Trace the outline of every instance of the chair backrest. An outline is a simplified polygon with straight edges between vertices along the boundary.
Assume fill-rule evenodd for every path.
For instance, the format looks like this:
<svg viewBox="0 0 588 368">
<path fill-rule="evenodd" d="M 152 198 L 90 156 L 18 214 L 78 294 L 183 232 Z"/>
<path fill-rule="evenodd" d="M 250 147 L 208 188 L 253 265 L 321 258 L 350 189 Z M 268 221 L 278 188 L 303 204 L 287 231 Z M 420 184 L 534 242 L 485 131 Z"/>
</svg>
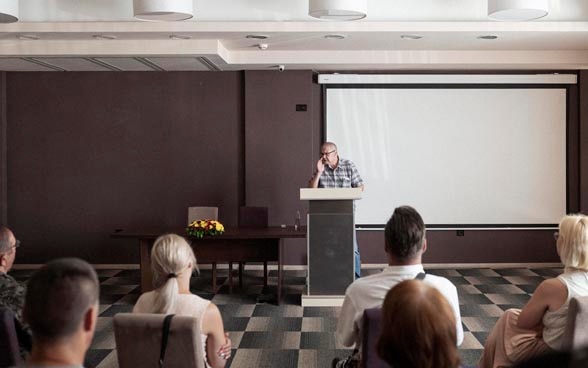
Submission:
<svg viewBox="0 0 588 368">
<path fill-rule="evenodd" d="M 159 358 L 161 345 L 164 315 L 160 314 L 120 313 L 114 316 L 114 328 L 119 368 L 143 367 L 148 368 L 159 368 Z M 175 315 L 171 322 L 163 368 L 204 368 L 204 353 L 198 318 Z"/>
<path fill-rule="evenodd" d="M 261 228 L 268 227 L 268 207 L 259 207 L 243 206 L 239 208 L 238 221 L 239 227 Z"/>
<path fill-rule="evenodd" d="M 0 367 L 17 366 L 21 364 L 21 360 L 17 335 L 14 320 L 14 313 L 9 309 L 1 306 L 0 311 Z"/>
<path fill-rule="evenodd" d="M 200 220 L 204 219 L 209 220 L 218 220 L 218 207 L 188 207 L 188 224 L 196 220 Z"/>
<path fill-rule="evenodd" d="M 588 346 L 588 296 L 585 297 L 573 298 L 570 301 L 568 309 L 568 316 L 563 338 L 563 348 L 567 350 L 574 350 Z"/>
<path fill-rule="evenodd" d="M 362 330 L 362 343 L 361 366 L 365 368 L 390 368 L 390 365 L 380 358 L 377 353 L 376 346 L 378 340 L 381 332 L 382 316 L 382 309 L 379 307 L 376 308 L 366 309 L 363 315 Z"/>
</svg>

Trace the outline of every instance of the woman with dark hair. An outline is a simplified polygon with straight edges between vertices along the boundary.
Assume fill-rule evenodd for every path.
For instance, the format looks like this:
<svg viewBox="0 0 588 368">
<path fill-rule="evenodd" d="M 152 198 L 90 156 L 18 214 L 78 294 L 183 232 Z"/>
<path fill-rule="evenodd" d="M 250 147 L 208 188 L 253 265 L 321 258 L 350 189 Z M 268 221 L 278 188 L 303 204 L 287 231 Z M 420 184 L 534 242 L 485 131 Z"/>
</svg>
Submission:
<svg viewBox="0 0 588 368">
<path fill-rule="evenodd" d="M 399 283 L 388 292 L 382 307 L 383 319 L 382 332 L 377 344 L 378 355 L 393 367 L 412 368 L 458 368 L 460 361 L 459 354 L 456 345 L 456 324 L 453 309 L 442 294 L 436 289 L 418 280 L 408 280 Z"/>
</svg>

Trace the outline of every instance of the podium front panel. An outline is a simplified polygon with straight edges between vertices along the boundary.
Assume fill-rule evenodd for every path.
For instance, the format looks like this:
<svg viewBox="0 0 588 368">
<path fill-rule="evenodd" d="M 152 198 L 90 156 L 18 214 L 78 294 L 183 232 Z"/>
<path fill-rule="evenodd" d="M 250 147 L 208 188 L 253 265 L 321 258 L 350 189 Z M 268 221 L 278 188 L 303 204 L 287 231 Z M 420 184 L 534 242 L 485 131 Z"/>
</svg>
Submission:
<svg viewBox="0 0 588 368">
<path fill-rule="evenodd" d="M 354 253 L 353 249 L 354 235 L 354 225 L 353 212 L 348 213 L 309 213 L 308 242 L 308 295 L 344 295 L 347 286 L 354 281 Z"/>
</svg>

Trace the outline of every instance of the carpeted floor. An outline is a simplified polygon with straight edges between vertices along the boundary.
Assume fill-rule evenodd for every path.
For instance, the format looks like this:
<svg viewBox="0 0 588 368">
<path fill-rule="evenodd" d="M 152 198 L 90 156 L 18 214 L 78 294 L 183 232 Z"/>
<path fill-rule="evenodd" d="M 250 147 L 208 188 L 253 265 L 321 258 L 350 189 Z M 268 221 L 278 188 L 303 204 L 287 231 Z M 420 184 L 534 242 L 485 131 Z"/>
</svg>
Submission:
<svg viewBox="0 0 588 368">
<path fill-rule="evenodd" d="M 339 307 L 301 307 L 300 302 L 305 282 L 305 271 L 285 271 L 283 303 L 279 306 L 259 301 L 259 295 L 268 293 L 263 287 L 262 271 L 246 270 L 244 277 L 244 287 L 235 289 L 232 294 L 228 294 L 227 273 L 221 269 L 219 283 L 223 284 L 215 294 L 211 292 L 210 271 L 202 271 L 200 275 L 192 278 L 191 287 L 193 292 L 216 303 L 222 314 L 225 328 L 230 334 L 234 350 L 229 364 L 232 368 L 258 367 L 306 367 L 329 367 L 333 356 L 345 357 L 350 351 L 336 343 L 334 335 Z M 559 268 L 480 268 L 456 269 L 449 268 L 425 270 L 429 273 L 446 277 L 458 287 L 465 338 L 460 350 L 463 365 L 475 365 L 489 331 L 503 311 L 509 308 L 523 306 L 539 283 L 546 278 L 555 276 L 563 271 Z M 116 347 L 112 325 L 112 318 L 116 313 L 129 312 L 139 296 L 139 270 L 113 270 L 98 270 L 101 283 L 100 314 L 94 341 L 86 359 L 86 367 L 117 367 Z M 10 273 L 19 280 L 27 280 L 33 270 L 16 270 Z M 274 292 L 278 272 L 270 271 L 269 291 Z M 376 272 L 379 270 L 365 270 L 364 275 Z"/>
</svg>

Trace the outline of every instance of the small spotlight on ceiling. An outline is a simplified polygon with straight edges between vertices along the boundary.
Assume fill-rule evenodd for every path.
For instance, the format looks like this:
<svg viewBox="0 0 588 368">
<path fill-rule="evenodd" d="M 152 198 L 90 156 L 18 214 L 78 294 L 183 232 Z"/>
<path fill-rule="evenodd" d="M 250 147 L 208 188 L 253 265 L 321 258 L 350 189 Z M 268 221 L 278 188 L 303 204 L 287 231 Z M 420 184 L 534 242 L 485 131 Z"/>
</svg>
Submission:
<svg viewBox="0 0 588 368">
<path fill-rule="evenodd" d="M 401 35 L 400 37 L 401 39 L 416 40 L 423 38 L 423 36 L 411 34 L 407 34 L 405 35 Z"/>
<path fill-rule="evenodd" d="M 328 34 L 323 37 L 326 39 L 330 39 L 341 40 L 346 38 L 347 37 L 346 35 L 338 34 Z"/>
<path fill-rule="evenodd" d="M 169 38 L 173 40 L 187 40 L 192 38 L 190 36 L 182 35 L 170 35 Z"/>
<path fill-rule="evenodd" d="M 498 36 L 494 35 L 481 35 L 483 36 L 478 36 L 477 39 L 488 40 L 494 40 L 498 38 Z"/>
<path fill-rule="evenodd" d="M 115 40 L 117 37 L 113 35 L 95 34 L 97 35 L 93 35 L 93 38 L 97 40 Z"/>
<path fill-rule="evenodd" d="M 247 40 L 248 39 L 252 39 L 263 40 L 268 38 L 269 37 L 265 35 L 261 35 L 249 34 L 251 35 L 246 35 Z"/>
</svg>

